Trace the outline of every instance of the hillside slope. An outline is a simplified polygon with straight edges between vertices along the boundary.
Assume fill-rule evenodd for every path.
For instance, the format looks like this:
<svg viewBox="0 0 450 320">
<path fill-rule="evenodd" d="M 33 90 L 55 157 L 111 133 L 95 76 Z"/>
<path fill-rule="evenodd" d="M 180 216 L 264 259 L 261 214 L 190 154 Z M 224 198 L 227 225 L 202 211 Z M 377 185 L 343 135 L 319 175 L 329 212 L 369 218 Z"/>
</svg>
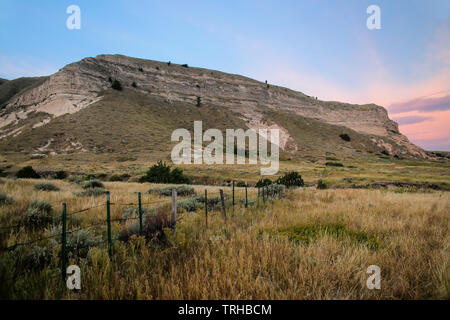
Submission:
<svg viewBox="0 0 450 320">
<path fill-rule="evenodd" d="M 302 156 L 306 153 L 321 154 L 332 152 L 354 155 L 361 153 L 383 152 L 404 157 L 427 158 L 427 154 L 399 132 L 397 124 L 389 118 L 385 109 L 375 105 L 353 105 L 344 103 L 321 101 L 298 92 L 261 82 L 241 76 L 210 70 L 154 61 L 131 58 L 119 55 L 103 55 L 93 58 L 87 58 L 67 66 L 37 85 L 11 97 L 0 115 L 0 150 L 19 152 L 111 152 L 127 150 L 137 152 L 150 146 L 159 149 L 170 150 L 170 140 L 168 132 L 181 126 L 175 119 L 185 119 L 181 127 L 192 128 L 194 119 L 208 122 L 203 128 L 262 128 L 275 127 L 281 129 L 281 148 L 295 156 Z M 122 93 L 110 89 L 113 80 L 119 81 L 125 89 Z M 349 143 L 338 137 L 343 133 L 348 133 L 352 139 Z M 138 143 L 136 149 L 133 143 L 139 136 L 145 138 L 145 145 Z M 105 133 L 109 133 L 115 139 L 104 139 Z M 63 135 L 66 142 L 58 142 Z M 197 102 L 199 98 L 201 103 L 199 108 Z M 137 118 L 129 117 L 136 113 Z"/>
</svg>

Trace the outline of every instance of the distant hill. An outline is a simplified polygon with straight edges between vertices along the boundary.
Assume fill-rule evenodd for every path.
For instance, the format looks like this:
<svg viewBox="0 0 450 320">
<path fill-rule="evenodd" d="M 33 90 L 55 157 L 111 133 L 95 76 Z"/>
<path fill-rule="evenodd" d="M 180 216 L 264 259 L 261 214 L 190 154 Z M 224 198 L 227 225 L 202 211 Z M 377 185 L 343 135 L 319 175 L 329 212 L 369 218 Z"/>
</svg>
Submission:
<svg viewBox="0 0 450 320">
<path fill-rule="evenodd" d="M 193 120 L 204 120 L 204 129 L 211 128 L 279 128 L 281 132 L 281 146 L 283 155 L 287 157 L 322 156 L 326 154 L 356 157 L 360 155 L 380 154 L 408 158 L 429 158 L 428 154 L 410 142 L 398 130 L 397 124 L 389 118 L 385 108 L 373 104 L 361 105 L 322 101 L 293 90 L 261 82 L 238 75 L 170 63 L 138 59 L 117 55 L 101 55 L 94 58 L 87 58 L 69 65 L 49 77 L 35 78 L 22 78 L 0 83 L 0 102 L 3 106 L 0 115 L 0 151 L 31 153 L 39 152 L 53 154 L 81 152 L 102 153 L 137 153 L 157 151 L 169 154 L 171 148 L 170 135 L 175 128 L 193 129 Z M 120 83 L 121 91 L 112 89 L 112 83 Z"/>
</svg>

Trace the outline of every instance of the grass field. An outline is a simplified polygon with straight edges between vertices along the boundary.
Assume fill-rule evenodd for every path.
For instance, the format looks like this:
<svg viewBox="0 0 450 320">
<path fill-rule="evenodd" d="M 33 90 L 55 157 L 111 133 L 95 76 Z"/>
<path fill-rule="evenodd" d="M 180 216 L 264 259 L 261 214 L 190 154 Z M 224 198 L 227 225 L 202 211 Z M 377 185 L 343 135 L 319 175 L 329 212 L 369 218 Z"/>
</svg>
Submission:
<svg viewBox="0 0 450 320">
<path fill-rule="evenodd" d="M 144 238 L 133 237 L 127 242 L 114 240 L 113 255 L 109 260 L 104 227 L 90 228 L 91 233 L 102 238 L 91 247 L 85 258 L 71 257 L 69 264 L 80 265 L 82 288 L 79 292 L 64 290 L 60 274 L 60 246 L 51 239 L 32 244 L 50 248 L 45 255 L 29 246 L 0 254 L 1 298 L 13 299 L 277 299 L 450 299 L 450 282 L 449 225 L 450 200 L 448 192 L 431 190 L 347 189 L 317 190 L 301 188 L 287 192 L 283 198 L 252 205 L 246 210 L 241 204 L 233 210 L 229 207 L 226 225 L 220 211 L 212 211 L 206 228 L 204 211 L 199 209 L 194 213 L 180 213 L 176 231 L 165 229 L 168 243 L 146 242 Z M 51 203 L 56 224 L 30 229 L 24 227 L 1 234 L 1 247 L 9 246 L 57 233 L 62 202 L 67 202 L 68 213 L 106 202 L 104 197 L 79 197 L 73 194 L 82 190 L 78 185 L 67 181 L 20 180 L 4 179 L 0 185 L 0 191 L 14 200 L 0 205 L 0 227 L 9 226 L 20 222 L 32 200 L 37 199 Z M 104 182 L 105 188 L 110 191 L 112 204 L 137 203 L 137 192 L 146 192 L 152 185 L 127 182 Z M 106 207 L 99 207 L 78 215 L 68 226 L 88 229 L 89 225 L 106 221 Z M 378 265 L 381 269 L 381 290 L 369 290 L 366 286 L 368 265 Z M 36 191 L 33 185 L 45 182 L 54 184 L 60 191 Z M 120 218 L 127 206 L 111 205 L 112 219 Z M 124 226 L 113 222 L 113 239 Z M 162 200 L 156 196 L 144 194 L 143 202 Z M 218 194 L 219 187 L 209 187 L 210 196 Z M 432 174 L 443 169 L 435 168 L 419 174 Z M 163 214 L 170 214 L 170 205 L 160 209 Z M 435 173 L 434 180 L 439 181 L 449 179 Z M 256 189 L 250 189 L 250 199 L 256 199 Z M 238 189 L 237 198 L 243 198 L 243 189 Z M 196 187 L 197 194 L 203 194 L 203 187 Z M 389 166 L 380 166 L 380 171 L 389 170 Z"/>
</svg>

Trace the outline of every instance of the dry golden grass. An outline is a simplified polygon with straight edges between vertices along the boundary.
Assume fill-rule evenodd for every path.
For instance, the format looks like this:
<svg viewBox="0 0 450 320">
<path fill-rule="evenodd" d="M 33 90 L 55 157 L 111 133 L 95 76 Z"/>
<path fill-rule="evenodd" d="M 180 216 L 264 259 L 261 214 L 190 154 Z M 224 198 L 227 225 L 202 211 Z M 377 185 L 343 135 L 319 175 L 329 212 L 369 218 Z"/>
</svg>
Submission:
<svg viewBox="0 0 450 320">
<path fill-rule="evenodd" d="M 413 193 L 397 193 L 380 190 L 309 190 L 299 189 L 288 193 L 286 198 L 246 209 L 238 205 L 234 211 L 228 208 L 228 221 L 225 225 L 220 212 L 211 212 L 206 228 L 204 212 L 181 214 L 176 233 L 166 230 L 171 245 L 164 247 L 151 242 L 148 246 L 143 238 L 134 238 L 129 243 L 114 242 L 114 253 L 111 261 L 104 246 L 91 249 L 87 258 L 69 261 L 79 265 L 82 271 L 82 289 L 78 292 L 62 291 L 59 270 L 58 247 L 54 248 L 54 261 L 43 270 L 30 273 L 1 285 L 8 298 L 131 299 L 393 299 L 450 298 L 450 281 L 449 226 L 450 200 L 448 192 Z M 14 197 L 15 203 L 0 207 L 0 226 L 13 224 L 27 208 L 30 201 L 36 198 L 51 202 L 58 216 L 61 203 L 66 201 L 69 213 L 104 202 L 106 198 L 80 198 L 73 195 L 80 187 L 63 181 L 50 181 L 62 190 L 55 192 L 33 191 L 33 186 L 38 180 L 6 180 L 0 186 L 0 191 Z M 308 243 L 292 241 L 276 231 L 286 227 L 327 225 L 333 223 L 345 226 L 349 230 L 377 237 L 379 245 L 376 250 L 363 243 L 331 234 L 320 234 Z M 111 182 L 104 185 L 111 193 L 111 203 L 137 203 L 136 191 L 145 192 L 152 186 L 146 184 Z M 369 290 L 366 286 L 366 268 L 373 263 L 381 268 L 381 290 Z M 11 245 L 18 241 L 25 241 L 44 235 L 44 231 L 32 234 L 23 230 L 5 235 L 2 245 Z M 81 215 L 81 226 L 105 220 L 106 210 L 102 207 Z M 112 205 L 112 217 L 120 219 L 124 206 Z M 145 195 L 143 202 L 159 199 Z M 113 225 L 113 234 L 120 232 L 120 226 Z M 211 188 L 210 194 L 218 194 L 218 188 Z M 243 190 L 239 189 L 237 198 L 243 198 Z M 250 190 L 251 198 L 256 198 L 255 190 Z M 202 194 L 204 188 L 198 187 L 198 193 Z"/>
</svg>

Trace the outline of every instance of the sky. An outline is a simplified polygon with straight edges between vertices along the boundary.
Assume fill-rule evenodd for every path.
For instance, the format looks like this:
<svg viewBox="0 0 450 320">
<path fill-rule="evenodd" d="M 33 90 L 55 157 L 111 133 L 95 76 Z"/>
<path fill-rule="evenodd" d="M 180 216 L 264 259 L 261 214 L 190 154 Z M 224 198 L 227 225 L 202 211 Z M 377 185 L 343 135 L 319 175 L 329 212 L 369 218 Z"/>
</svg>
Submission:
<svg viewBox="0 0 450 320">
<path fill-rule="evenodd" d="M 275 1 L 229 0 L 178 1 L 140 0 L 93 1 L 85 0 L 0 0 L 0 78 L 12 79 L 24 76 L 51 75 L 67 64 L 100 54 L 122 54 L 133 57 L 178 63 L 243 75 L 262 81 L 291 88 L 322 99 L 361 104 L 375 103 L 386 108 L 391 118 L 399 123 L 400 131 L 414 143 L 428 150 L 450 150 L 450 0 L 279 0 Z M 66 21 L 70 15 L 66 11 L 70 5 L 78 5 L 81 11 L 81 28 L 72 30 L 66 28 Z M 368 30 L 366 23 L 370 15 L 366 11 L 371 4 L 380 7 L 381 29 Z"/>
</svg>

